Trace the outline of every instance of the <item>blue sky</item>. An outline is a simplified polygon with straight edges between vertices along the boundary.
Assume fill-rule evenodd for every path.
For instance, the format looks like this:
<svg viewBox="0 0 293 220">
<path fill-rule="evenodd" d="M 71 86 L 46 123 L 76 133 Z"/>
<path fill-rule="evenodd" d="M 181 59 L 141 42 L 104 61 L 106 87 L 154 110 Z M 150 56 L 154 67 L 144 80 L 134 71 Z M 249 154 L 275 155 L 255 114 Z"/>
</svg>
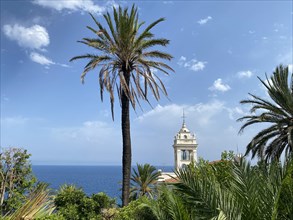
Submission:
<svg viewBox="0 0 293 220">
<path fill-rule="evenodd" d="M 77 41 L 85 37 L 94 37 L 86 26 L 96 27 L 87 12 L 93 13 L 98 20 L 105 23 L 101 15 L 107 11 L 112 12 L 112 7 L 137 5 L 139 9 L 139 18 L 148 24 L 163 16 L 167 19 L 152 29 L 156 37 L 163 37 L 170 40 L 170 46 L 161 49 L 175 56 L 169 64 L 175 71 L 168 76 L 159 73 L 167 89 L 170 101 L 164 97 L 158 102 L 152 101 L 153 108 L 143 103 L 143 110 L 131 111 L 131 121 L 133 156 L 133 163 L 150 163 L 156 165 L 173 165 L 173 137 L 181 129 L 183 108 L 187 117 L 186 122 L 188 128 L 196 134 L 198 145 L 198 155 L 209 160 L 217 160 L 223 150 L 234 150 L 243 153 L 249 140 L 261 127 L 249 127 L 243 134 L 237 135 L 241 124 L 235 120 L 249 112 L 249 106 L 240 106 L 239 101 L 248 97 L 248 92 L 264 97 L 268 96 L 256 77 L 265 78 L 265 73 L 270 75 L 278 64 L 289 65 L 292 72 L 292 1 L 139 1 L 135 2 L 69 0 L 65 1 L 28 0 L 24 1 L 1 1 L 1 148 L 16 146 L 26 148 L 32 155 L 32 164 L 120 165 L 122 152 L 119 102 L 115 107 L 115 122 L 111 118 L 108 97 L 102 103 L 99 98 L 97 71 L 93 71 L 88 74 L 84 85 L 81 84 L 80 77 L 85 61 L 69 62 L 70 58 L 93 51 Z"/>
</svg>

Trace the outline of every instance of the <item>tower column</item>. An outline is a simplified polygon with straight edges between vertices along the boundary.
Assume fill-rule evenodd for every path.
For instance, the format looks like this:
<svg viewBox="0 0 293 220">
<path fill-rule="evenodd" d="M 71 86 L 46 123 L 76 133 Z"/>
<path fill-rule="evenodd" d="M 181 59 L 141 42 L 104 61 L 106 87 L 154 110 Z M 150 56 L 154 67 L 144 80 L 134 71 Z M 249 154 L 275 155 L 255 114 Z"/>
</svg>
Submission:
<svg viewBox="0 0 293 220">
<path fill-rule="evenodd" d="M 197 150 L 193 150 L 193 159 L 196 163 L 198 161 L 197 156 Z"/>
<path fill-rule="evenodd" d="M 181 164 L 180 165 L 181 157 L 181 150 L 178 149 L 177 152 L 177 159 L 175 167 L 176 170 L 179 169 Z"/>
</svg>

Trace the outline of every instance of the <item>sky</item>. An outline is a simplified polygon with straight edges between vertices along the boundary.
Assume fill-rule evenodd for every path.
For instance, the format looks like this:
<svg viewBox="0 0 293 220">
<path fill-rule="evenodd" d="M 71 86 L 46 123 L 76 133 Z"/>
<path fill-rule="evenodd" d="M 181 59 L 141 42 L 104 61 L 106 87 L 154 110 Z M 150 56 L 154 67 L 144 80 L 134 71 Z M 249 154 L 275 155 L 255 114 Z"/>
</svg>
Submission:
<svg viewBox="0 0 293 220">
<path fill-rule="evenodd" d="M 114 7 L 131 7 L 134 3 L 138 8 L 139 20 L 147 22 L 143 27 L 162 17 L 167 19 L 153 28 L 154 37 L 170 39 L 170 45 L 159 49 L 175 57 L 168 63 L 175 71 L 168 76 L 158 72 L 168 91 L 168 98 L 162 97 L 159 102 L 151 99 L 152 106 L 142 103 L 142 109 L 131 110 L 132 163 L 149 163 L 155 165 L 173 165 L 173 143 L 175 134 L 179 131 L 182 125 L 182 115 L 184 109 L 187 128 L 196 135 L 198 146 L 198 156 L 210 161 L 219 159 L 223 150 L 232 150 L 237 153 L 244 153 L 247 143 L 263 126 L 249 127 L 242 133 L 238 133 L 242 123 L 235 120 L 249 113 L 250 106 L 240 104 L 241 100 L 248 98 L 248 92 L 269 99 L 267 94 L 257 77 L 264 79 L 266 73 L 269 77 L 279 64 L 288 65 L 292 72 L 292 1 L 129 1 L 103 1 L 81 0 L 52 1 L 41 0 L 1 1 L 1 148 L 14 147 L 22 147 L 32 154 L 31 158 L 32 164 L 81 165 L 121 165 L 122 151 L 120 111 L 119 103 L 116 96 L 115 113 L 115 120 L 112 121 L 108 96 L 101 102 L 99 92 L 98 69 L 88 73 L 83 85 L 79 79 L 87 60 L 68 61 L 73 57 L 95 51 L 77 41 L 85 37 L 96 37 L 85 26 L 96 27 L 89 14 L 92 13 L 100 23 L 105 24 L 103 16 L 107 11 L 111 14 Z"/>
</svg>

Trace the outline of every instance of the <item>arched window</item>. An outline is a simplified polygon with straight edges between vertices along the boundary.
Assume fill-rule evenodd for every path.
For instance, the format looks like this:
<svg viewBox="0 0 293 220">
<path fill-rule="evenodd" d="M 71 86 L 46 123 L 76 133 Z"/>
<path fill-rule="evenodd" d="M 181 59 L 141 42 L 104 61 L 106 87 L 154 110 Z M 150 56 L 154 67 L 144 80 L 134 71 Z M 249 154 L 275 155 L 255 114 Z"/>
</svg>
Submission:
<svg viewBox="0 0 293 220">
<path fill-rule="evenodd" d="M 187 151 L 186 150 L 182 150 L 182 160 L 186 160 L 187 158 Z"/>
<path fill-rule="evenodd" d="M 181 160 L 190 160 L 190 152 L 187 150 L 182 150 L 181 153 Z"/>
</svg>

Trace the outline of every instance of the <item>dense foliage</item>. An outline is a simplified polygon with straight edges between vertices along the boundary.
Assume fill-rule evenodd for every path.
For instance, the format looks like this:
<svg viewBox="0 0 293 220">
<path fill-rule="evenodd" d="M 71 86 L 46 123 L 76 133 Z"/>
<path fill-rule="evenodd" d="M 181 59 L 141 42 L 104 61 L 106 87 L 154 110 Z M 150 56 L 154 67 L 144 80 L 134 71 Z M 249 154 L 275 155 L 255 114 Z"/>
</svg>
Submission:
<svg viewBox="0 0 293 220">
<path fill-rule="evenodd" d="M 147 204 L 149 204 L 153 202 L 154 201 L 144 196 L 142 196 L 136 200 L 132 201 L 126 206 L 122 207 L 124 208 L 119 209 L 117 213 L 113 219 L 116 220 L 156 220 L 155 216 Z"/>
<path fill-rule="evenodd" d="M 268 161 L 279 160 L 282 154 L 285 153 L 285 157 L 291 157 L 293 150 L 293 73 L 289 73 L 289 66 L 285 67 L 280 64 L 275 70 L 270 78 L 266 77 L 266 81 L 259 79 L 266 89 L 271 100 L 269 100 L 250 94 L 251 98 L 241 101 L 242 104 L 249 104 L 252 106 L 250 112 L 252 113 L 237 120 L 246 122 L 244 124 L 239 131 L 241 132 L 248 126 L 261 123 L 269 123 L 269 127 L 261 131 L 254 136 L 252 140 L 248 143 L 247 148 L 246 155 L 251 152 L 253 158 L 256 154 L 260 159 Z M 291 79 L 288 78 L 291 74 Z"/>
<path fill-rule="evenodd" d="M 36 183 L 36 179 L 32 173 L 31 164 L 29 160 L 31 155 L 26 152 L 28 151 L 23 149 L 17 148 L 9 148 L 3 149 L 0 153 L 0 205 L 2 214 L 10 213 L 16 210 L 21 207 L 26 200 L 28 193 L 32 190 Z"/>
<path fill-rule="evenodd" d="M 213 164 L 208 164 L 192 167 L 190 166 L 186 169 L 177 171 L 178 182 L 171 187 L 164 187 L 159 190 L 158 199 L 153 202 L 150 206 L 157 219 L 229 219 L 233 220 L 248 219 L 260 220 L 265 219 L 293 219 L 292 203 L 293 199 L 293 185 L 292 160 L 286 162 L 283 166 L 278 163 L 264 166 L 252 166 L 242 158 L 239 163 L 235 162 L 226 165 L 230 173 L 225 180 L 218 178 L 219 172 L 222 173 L 224 166 L 219 169 Z"/>
<path fill-rule="evenodd" d="M 65 219 L 72 220 L 101 219 L 102 210 L 112 208 L 115 204 L 115 200 L 110 198 L 104 193 L 94 194 L 90 197 L 85 194 L 81 188 L 78 188 L 72 185 L 64 185 L 57 194 L 54 201 L 55 203 L 58 215 L 61 215 Z"/>
<path fill-rule="evenodd" d="M 160 100 L 160 92 L 167 96 L 167 92 L 162 82 L 154 70 L 158 70 L 166 74 L 174 70 L 162 61 L 167 60 L 171 60 L 172 56 L 164 52 L 158 51 L 158 46 L 168 46 L 169 40 L 162 38 L 155 38 L 151 31 L 156 25 L 165 20 L 162 18 L 157 20 L 149 25 L 142 31 L 143 22 L 139 22 L 138 17 L 138 9 L 133 5 L 130 11 L 126 8 L 113 8 L 113 16 L 108 13 L 104 14 L 104 18 L 107 26 L 105 27 L 91 15 L 97 27 L 97 29 L 88 26 L 87 28 L 94 33 L 95 38 L 84 38 L 80 42 L 96 50 L 96 54 L 89 54 L 73 57 L 71 61 L 78 59 L 88 59 L 89 61 L 85 66 L 81 77 L 83 81 L 88 72 L 100 66 L 99 76 L 99 80 L 101 100 L 103 101 L 104 89 L 109 93 L 112 116 L 114 120 L 114 102 L 115 94 L 117 94 L 121 108 L 121 121 L 122 131 L 123 153 L 122 163 L 123 169 L 122 194 L 122 204 L 127 205 L 129 201 L 131 168 L 131 147 L 129 111 L 129 104 L 136 110 L 136 104 L 140 104 L 141 99 L 150 103 L 148 96 L 149 89 L 156 100 Z"/>
<path fill-rule="evenodd" d="M 173 220 L 181 219 L 185 220 L 208 219 L 244 220 L 249 219 L 259 220 L 268 219 L 293 219 L 293 159 L 287 159 L 284 164 L 278 163 L 267 164 L 262 161 L 253 166 L 243 158 L 235 156 L 232 151 L 224 151 L 221 160 L 212 163 L 202 160 L 196 164 L 191 164 L 184 169 L 176 171 L 178 183 L 168 184 L 153 182 L 157 190 L 152 191 L 153 197 L 142 195 L 125 206 L 120 208 L 115 204 L 115 200 L 103 193 L 99 193 L 87 196 L 82 189 L 71 185 L 63 185 L 53 198 L 45 184 L 40 184 L 28 197 L 25 203 L 13 213 L 2 217 L 6 220 L 19 219 L 56 220 L 145 220 Z M 152 165 L 140 165 L 140 171 L 136 170 L 132 176 L 139 178 L 144 175 L 151 176 L 156 173 Z M 150 170 L 153 172 L 141 172 Z"/>
</svg>

